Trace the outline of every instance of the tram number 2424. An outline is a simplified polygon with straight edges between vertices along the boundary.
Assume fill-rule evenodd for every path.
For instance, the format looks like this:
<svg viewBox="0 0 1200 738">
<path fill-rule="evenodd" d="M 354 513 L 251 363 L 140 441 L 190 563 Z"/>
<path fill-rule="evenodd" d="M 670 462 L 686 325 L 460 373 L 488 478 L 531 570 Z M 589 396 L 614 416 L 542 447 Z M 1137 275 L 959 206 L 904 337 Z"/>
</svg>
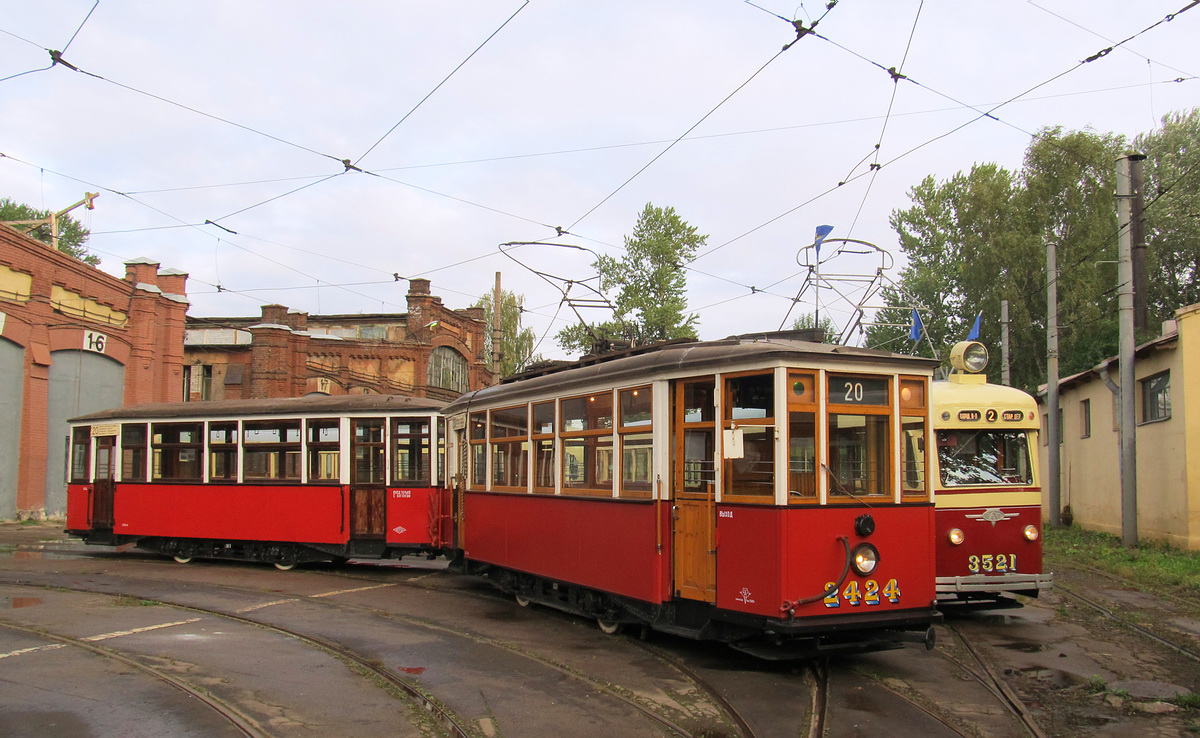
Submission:
<svg viewBox="0 0 1200 738">
<path fill-rule="evenodd" d="M 1016 554 L 988 555 L 972 555 L 968 557 L 968 568 L 971 573 L 1008 572 L 1017 572 Z"/>
<path fill-rule="evenodd" d="M 835 591 L 824 598 L 824 605 L 828 608 L 839 608 L 843 599 L 851 606 L 868 605 L 879 605 L 882 597 L 892 604 L 898 603 L 901 595 L 900 588 L 896 579 L 891 579 L 881 588 L 875 580 L 867 580 L 860 586 L 857 581 L 852 581 L 840 592 Z M 827 582 L 825 586 L 827 590 L 835 586 L 836 582 Z"/>
</svg>

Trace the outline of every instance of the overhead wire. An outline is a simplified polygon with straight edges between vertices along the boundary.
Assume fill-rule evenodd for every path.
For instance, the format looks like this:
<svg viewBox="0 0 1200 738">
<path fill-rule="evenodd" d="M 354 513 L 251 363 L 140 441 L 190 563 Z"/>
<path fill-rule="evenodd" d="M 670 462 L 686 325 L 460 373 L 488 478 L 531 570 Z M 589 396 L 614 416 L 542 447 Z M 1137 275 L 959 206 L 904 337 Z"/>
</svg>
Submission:
<svg viewBox="0 0 1200 738">
<path fill-rule="evenodd" d="M 355 160 L 355 164 L 359 163 L 389 136 L 456 73 L 469 61 L 502 30 L 528 5 L 530 0 L 524 0 L 523 4 L 497 28 L 431 90 L 377 141 Z"/>
</svg>

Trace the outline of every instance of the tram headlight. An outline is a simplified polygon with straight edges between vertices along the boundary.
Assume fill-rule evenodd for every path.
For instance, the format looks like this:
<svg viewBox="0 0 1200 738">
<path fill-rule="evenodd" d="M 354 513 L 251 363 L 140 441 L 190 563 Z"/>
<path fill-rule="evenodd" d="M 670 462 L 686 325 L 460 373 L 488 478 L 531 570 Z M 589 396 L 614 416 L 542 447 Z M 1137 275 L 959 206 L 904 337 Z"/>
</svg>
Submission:
<svg viewBox="0 0 1200 738">
<path fill-rule="evenodd" d="M 986 368 L 989 356 L 987 349 L 983 344 L 976 341 L 963 341 L 956 344 L 951 350 L 951 364 L 956 369 L 972 373 L 979 373 Z"/>
<path fill-rule="evenodd" d="M 952 528 L 948 533 L 948 538 L 951 544 L 956 546 L 960 545 L 965 541 L 965 533 L 960 528 Z"/>
<path fill-rule="evenodd" d="M 1023 532 L 1027 540 L 1031 541 L 1035 541 L 1040 537 L 1040 533 L 1037 527 L 1031 524 L 1032 525 L 1026 525 Z"/>
<path fill-rule="evenodd" d="M 879 552 L 872 544 L 864 543 L 855 548 L 852 555 L 852 564 L 855 570 L 859 575 L 866 576 L 872 573 L 876 568 L 879 561 Z"/>
</svg>

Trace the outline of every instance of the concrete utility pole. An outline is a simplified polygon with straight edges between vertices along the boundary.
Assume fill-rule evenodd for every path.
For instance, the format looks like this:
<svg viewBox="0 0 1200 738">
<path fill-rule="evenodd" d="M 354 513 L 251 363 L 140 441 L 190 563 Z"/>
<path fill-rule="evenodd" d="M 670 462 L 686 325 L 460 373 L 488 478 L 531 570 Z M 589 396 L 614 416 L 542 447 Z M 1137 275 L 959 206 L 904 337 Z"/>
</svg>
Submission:
<svg viewBox="0 0 1200 738">
<path fill-rule="evenodd" d="M 1002 358 L 1001 373 L 1002 371 L 1002 384 L 1006 386 L 1011 386 L 1009 347 L 1010 340 L 1009 333 L 1009 304 L 1007 300 L 1002 300 L 1001 305 L 1001 320 L 1002 336 L 1001 340 Z"/>
<path fill-rule="evenodd" d="M 1053 526 L 1061 525 L 1061 496 L 1059 404 L 1059 361 L 1057 311 L 1057 285 L 1056 242 L 1051 238 L 1047 243 L 1047 349 L 1048 353 L 1047 410 L 1047 451 L 1048 465 L 1047 482 L 1049 522 Z"/>
<path fill-rule="evenodd" d="M 1137 514 L 1136 428 L 1135 319 L 1134 271 L 1132 246 L 1134 201 L 1140 196 L 1133 183 L 1141 181 L 1141 163 L 1145 155 L 1129 154 L 1117 160 L 1118 252 L 1119 340 L 1120 384 L 1120 457 L 1122 518 L 1122 542 L 1127 546 L 1135 546 L 1138 540 Z"/>
</svg>

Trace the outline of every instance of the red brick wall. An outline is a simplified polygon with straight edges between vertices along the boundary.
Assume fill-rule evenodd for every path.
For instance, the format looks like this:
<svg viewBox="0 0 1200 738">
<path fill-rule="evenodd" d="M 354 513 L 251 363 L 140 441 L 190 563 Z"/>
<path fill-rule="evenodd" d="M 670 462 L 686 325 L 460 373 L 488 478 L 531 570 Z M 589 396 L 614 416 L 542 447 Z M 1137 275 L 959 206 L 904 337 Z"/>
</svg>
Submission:
<svg viewBox="0 0 1200 738">
<path fill-rule="evenodd" d="M 17 495 L 18 516 L 38 515 L 43 508 L 47 474 L 59 475 L 62 470 L 47 470 L 47 440 L 51 431 L 47 425 L 50 350 L 83 349 L 86 331 L 106 335 L 105 355 L 125 365 L 124 403 L 182 400 L 181 366 L 186 302 L 186 274 L 171 272 L 159 283 L 158 265 L 144 260 L 127 264 L 127 279 L 119 279 L 55 250 L 8 227 L 0 225 L 0 263 L 11 270 L 31 276 L 31 298 L 12 300 L 0 295 L 0 312 L 7 314 L 2 335 L 25 349 L 22 419 Z M 75 317 L 51 307 L 52 287 L 59 286 L 129 317 L 124 325 L 113 325 L 97 317 Z M 55 436 L 65 435 L 65 429 L 55 429 Z"/>
</svg>

